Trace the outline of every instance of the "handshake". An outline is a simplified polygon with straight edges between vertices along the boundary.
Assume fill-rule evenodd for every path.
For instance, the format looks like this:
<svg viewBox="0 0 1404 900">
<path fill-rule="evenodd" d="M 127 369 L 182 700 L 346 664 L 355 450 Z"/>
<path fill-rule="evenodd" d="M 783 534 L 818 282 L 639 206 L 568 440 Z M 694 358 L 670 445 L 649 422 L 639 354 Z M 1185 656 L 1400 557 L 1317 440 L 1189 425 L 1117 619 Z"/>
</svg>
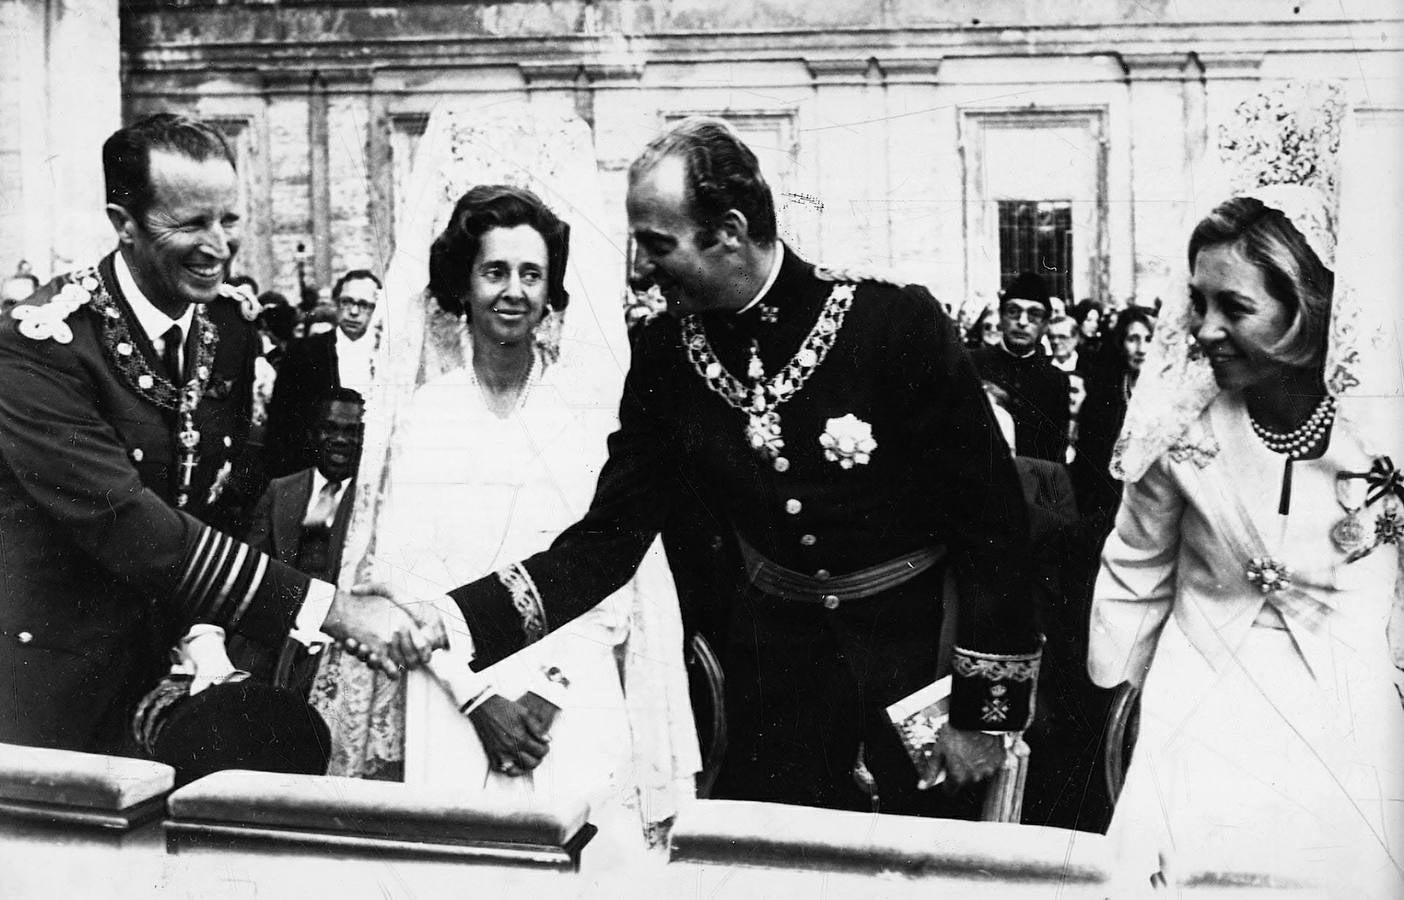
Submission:
<svg viewBox="0 0 1404 900">
<path fill-rule="evenodd" d="M 342 648 L 370 666 L 393 678 L 403 671 L 427 664 L 435 650 L 449 647 L 448 630 L 441 614 L 431 602 L 408 602 L 397 600 L 389 586 L 378 582 L 362 582 L 353 586 L 349 592 L 338 589 L 320 630 L 335 639 Z"/>
</svg>

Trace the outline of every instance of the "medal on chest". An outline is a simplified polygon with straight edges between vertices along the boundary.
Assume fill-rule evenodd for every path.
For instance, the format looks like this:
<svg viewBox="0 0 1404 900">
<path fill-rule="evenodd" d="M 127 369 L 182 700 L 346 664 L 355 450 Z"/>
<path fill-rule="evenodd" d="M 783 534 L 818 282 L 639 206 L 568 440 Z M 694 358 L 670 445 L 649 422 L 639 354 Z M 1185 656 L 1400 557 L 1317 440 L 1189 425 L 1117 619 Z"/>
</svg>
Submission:
<svg viewBox="0 0 1404 900">
<path fill-rule="evenodd" d="M 1330 530 L 1330 538 L 1337 549 L 1348 555 L 1353 554 L 1369 544 L 1373 538 L 1372 530 L 1362 519 L 1359 514 L 1364 505 L 1368 486 L 1363 480 L 1352 477 L 1347 473 L 1339 473 L 1335 480 L 1335 500 L 1345 513 L 1345 517 L 1336 522 Z"/>
</svg>

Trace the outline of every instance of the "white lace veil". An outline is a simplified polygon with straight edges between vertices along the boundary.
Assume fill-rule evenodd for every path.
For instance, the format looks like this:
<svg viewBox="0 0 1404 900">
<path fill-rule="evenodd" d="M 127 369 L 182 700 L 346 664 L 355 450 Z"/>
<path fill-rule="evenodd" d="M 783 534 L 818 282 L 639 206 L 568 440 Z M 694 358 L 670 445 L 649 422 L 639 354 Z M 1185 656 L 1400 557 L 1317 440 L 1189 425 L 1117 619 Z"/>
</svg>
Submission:
<svg viewBox="0 0 1404 900">
<path fill-rule="evenodd" d="M 466 323 L 441 311 L 426 291 L 429 249 L 461 195 L 474 185 L 498 183 L 529 188 L 571 226 L 571 244 L 565 282 L 570 300 L 561 323 L 537 332 L 556 331 L 559 392 L 568 405 L 614 417 L 630 355 L 622 307 L 624 251 L 610 241 L 605 230 L 592 137 L 587 125 L 577 118 L 543 114 L 522 103 L 476 110 L 440 106 L 431 115 L 417 149 L 405 196 L 376 327 L 382 330 L 374 384 L 367 399 L 365 440 L 340 577 L 342 586 L 376 575 L 376 532 L 385 512 L 389 473 L 400 453 L 401 422 L 418 387 L 442 372 L 465 365 Z M 696 737 L 681 666 L 682 626 L 670 581 L 661 597 L 653 578 L 650 596 L 635 595 L 624 673 L 646 817 L 651 823 L 670 816 L 667 779 L 686 778 L 697 770 Z M 333 665 L 324 665 L 316 693 L 336 706 L 339 720 L 353 709 L 351 729 L 335 736 L 331 774 L 366 775 L 402 757 L 403 705 L 382 678 L 344 655 Z"/>
<path fill-rule="evenodd" d="M 1335 276 L 1324 369 L 1327 391 L 1338 399 L 1338 417 L 1366 434 L 1367 446 L 1377 443 L 1381 451 L 1397 438 L 1404 387 L 1398 292 L 1404 284 L 1404 256 L 1398 249 L 1404 215 L 1397 200 L 1380 202 L 1380 187 L 1400 184 L 1399 160 L 1361 136 L 1356 120 L 1344 120 L 1337 86 L 1318 83 L 1293 83 L 1243 102 L 1221 133 L 1222 162 L 1206 181 L 1218 186 L 1204 212 L 1231 196 L 1250 196 L 1285 215 Z M 1163 300 L 1151 349 L 1138 380 L 1111 463 L 1112 476 L 1134 482 L 1183 434 L 1219 392 L 1209 366 L 1193 345 L 1189 293 L 1182 290 Z"/>
</svg>

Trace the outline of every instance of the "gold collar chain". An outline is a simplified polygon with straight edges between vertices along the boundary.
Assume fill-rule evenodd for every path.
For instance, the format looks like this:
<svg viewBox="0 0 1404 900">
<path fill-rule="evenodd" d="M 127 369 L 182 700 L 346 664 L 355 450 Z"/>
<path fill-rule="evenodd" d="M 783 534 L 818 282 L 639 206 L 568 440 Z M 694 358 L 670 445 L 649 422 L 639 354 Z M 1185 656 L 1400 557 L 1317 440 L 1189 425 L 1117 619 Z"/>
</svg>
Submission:
<svg viewBox="0 0 1404 900">
<path fill-rule="evenodd" d="M 784 444 L 778 407 L 801 391 L 807 381 L 823 362 L 833 345 L 854 299 L 855 284 L 844 283 L 834 285 L 816 322 L 794 356 L 773 376 L 766 378 L 756 342 L 752 342 L 747 374 L 750 384 L 745 384 L 726 369 L 711 346 L 700 318 L 694 315 L 685 317 L 682 322 L 684 345 L 693 367 L 711 390 L 733 407 L 748 414 L 745 432 L 749 446 L 764 458 L 779 464 Z"/>
</svg>

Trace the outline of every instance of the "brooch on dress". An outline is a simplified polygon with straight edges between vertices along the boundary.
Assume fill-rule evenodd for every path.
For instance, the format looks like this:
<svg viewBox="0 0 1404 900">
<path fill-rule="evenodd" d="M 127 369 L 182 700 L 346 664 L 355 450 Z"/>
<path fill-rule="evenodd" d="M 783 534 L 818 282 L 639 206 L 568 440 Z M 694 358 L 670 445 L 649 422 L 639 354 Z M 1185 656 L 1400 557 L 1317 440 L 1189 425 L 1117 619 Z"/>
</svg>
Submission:
<svg viewBox="0 0 1404 900">
<path fill-rule="evenodd" d="M 1271 557 L 1255 557 L 1248 563 L 1246 571 L 1248 580 L 1256 586 L 1264 594 L 1270 594 L 1291 587 L 1291 570 L 1283 563 Z"/>
</svg>

